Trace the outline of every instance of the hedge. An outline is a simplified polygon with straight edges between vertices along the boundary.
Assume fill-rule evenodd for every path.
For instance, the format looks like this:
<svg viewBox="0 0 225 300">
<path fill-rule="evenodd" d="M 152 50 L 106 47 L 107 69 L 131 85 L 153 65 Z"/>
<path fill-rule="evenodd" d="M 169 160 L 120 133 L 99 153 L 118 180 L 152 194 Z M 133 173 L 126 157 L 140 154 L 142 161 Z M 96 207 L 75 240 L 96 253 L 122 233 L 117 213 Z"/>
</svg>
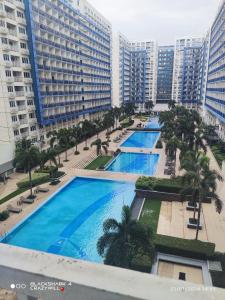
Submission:
<svg viewBox="0 0 225 300">
<path fill-rule="evenodd" d="M 46 173 L 35 173 L 33 174 L 32 175 L 32 186 L 35 186 L 49 181 L 50 175 Z M 17 183 L 18 188 L 25 188 L 29 187 L 30 183 L 29 184 L 29 179 L 28 177 L 23 180 Z"/>
<path fill-rule="evenodd" d="M 212 260 L 213 261 L 219 261 L 221 264 L 222 268 L 222 272 L 220 271 L 210 271 L 211 276 L 212 278 L 213 286 L 215 286 L 221 288 L 225 288 L 225 253 L 222 253 L 216 252 L 213 257 Z"/>
<path fill-rule="evenodd" d="M 181 178 L 179 177 L 177 177 L 173 179 L 164 179 L 148 177 L 143 176 L 138 179 L 136 183 L 136 189 L 145 190 L 153 190 L 161 192 L 174 193 L 180 193 L 183 188 L 181 182 Z"/>
<path fill-rule="evenodd" d="M 215 249 L 215 245 L 214 243 L 204 242 L 197 240 L 191 240 L 162 235 L 157 234 L 155 239 L 155 243 L 156 249 L 160 252 L 176 255 L 181 256 L 199 259 L 204 259 L 211 258 L 214 254 Z"/>
</svg>

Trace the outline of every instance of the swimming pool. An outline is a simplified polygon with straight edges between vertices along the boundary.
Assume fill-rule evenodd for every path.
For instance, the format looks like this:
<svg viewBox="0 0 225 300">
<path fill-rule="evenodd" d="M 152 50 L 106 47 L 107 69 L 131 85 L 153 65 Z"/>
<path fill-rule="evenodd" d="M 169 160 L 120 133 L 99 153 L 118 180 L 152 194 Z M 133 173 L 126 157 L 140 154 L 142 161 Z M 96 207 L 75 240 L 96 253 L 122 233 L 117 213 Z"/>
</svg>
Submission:
<svg viewBox="0 0 225 300">
<path fill-rule="evenodd" d="M 155 173 L 159 158 L 159 154 L 155 154 L 133 153 L 129 153 L 121 152 L 115 159 L 106 169 L 109 171 L 113 172 L 132 173 L 146 175 L 153 176 Z"/>
<path fill-rule="evenodd" d="M 161 129 L 162 127 L 163 126 L 159 124 L 159 122 L 158 118 L 149 118 L 149 119 L 145 127 L 145 128 L 154 129 Z"/>
<path fill-rule="evenodd" d="M 152 132 L 136 131 L 129 137 L 128 138 L 125 142 L 120 145 L 121 147 L 140 148 L 149 148 L 149 149 L 153 148 L 160 135 L 160 132 Z"/>
<path fill-rule="evenodd" d="M 102 262 L 102 258 L 97 254 L 96 243 L 103 232 L 102 227 L 103 222 L 108 218 L 115 218 L 120 221 L 123 204 L 131 206 L 134 196 L 135 184 L 131 182 L 117 181 L 77 177 L 65 186 L 57 193 L 51 197 L 48 201 L 10 233 L 2 242 L 12 245 L 51 253 L 96 262 Z"/>
</svg>

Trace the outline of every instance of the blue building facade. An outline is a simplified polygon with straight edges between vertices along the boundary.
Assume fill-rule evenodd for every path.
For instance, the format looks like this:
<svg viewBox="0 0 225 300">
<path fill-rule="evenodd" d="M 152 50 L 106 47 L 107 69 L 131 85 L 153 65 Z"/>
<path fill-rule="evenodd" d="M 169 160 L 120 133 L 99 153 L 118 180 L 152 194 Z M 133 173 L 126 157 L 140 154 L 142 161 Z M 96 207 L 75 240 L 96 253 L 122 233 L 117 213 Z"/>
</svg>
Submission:
<svg viewBox="0 0 225 300">
<path fill-rule="evenodd" d="M 201 70 L 200 59 L 201 51 L 201 47 L 185 47 L 184 50 L 183 67 L 182 86 L 182 90 L 181 101 L 183 105 L 194 106 L 198 105 L 199 97 L 199 78 Z"/>
<path fill-rule="evenodd" d="M 146 60 L 147 54 L 146 50 L 132 50 L 131 53 L 131 79 L 130 77 L 131 83 L 131 102 L 133 102 L 137 104 L 144 103 L 145 103 L 145 98 L 146 78 Z"/>
<path fill-rule="evenodd" d="M 172 98 L 172 92 L 173 76 L 174 54 L 174 46 L 160 46 L 158 49 L 158 61 L 157 82 L 157 90 L 156 103 L 163 104 L 168 103 Z"/>
<path fill-rule="evenodd" d="M 54 124 L 61 122 L 69 122 L 80 118 L 91 118 L 107 110 L 111 107 L 111 27 L 99 24 L 80 12 L 80 10 L 66 0 L 29 0 L 24 1 L 27 24 L 27 30 L 29 42 L 30 58 L 32 69 L 33 84 L 35 96 L 35 102 L 38 122 L 42 126 Z"/>
<path fill-rule="evenodd" d="M 215 20 L 211 29 L 210 48 L 207 86 L 205 106 L 206 108 L 207 114 L 206 118 L 209 123 L 217 126 L 220 137 L 225 141 L 225 43 L 224 39 L 225 35 L 224 23 L 225 13 L 225 5 L 224 0 L 215 19 Z"/>
</svg>

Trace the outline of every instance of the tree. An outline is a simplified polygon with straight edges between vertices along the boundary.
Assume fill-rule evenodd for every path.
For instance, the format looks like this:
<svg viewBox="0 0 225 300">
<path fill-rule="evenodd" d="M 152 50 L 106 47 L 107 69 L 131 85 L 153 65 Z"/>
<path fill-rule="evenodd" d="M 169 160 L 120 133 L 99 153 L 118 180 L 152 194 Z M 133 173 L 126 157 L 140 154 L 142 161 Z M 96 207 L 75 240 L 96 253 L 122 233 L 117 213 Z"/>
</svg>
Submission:
<svg viewBox="0 0 225 300">
<path fill-rule="evenodd" d="M 67 162 L 68 160 L 68 154 L 67 150 L 72 146 L 71 137 L 72 139 L 72 130 L 70 129 L 63 128 L 59 130 L 57 134 L 59 146 L 65 151 L 65 160 L 63 161 Z"/>
<path fill-rule="evenodd" d="M 154 105 L 153 101 L 151 99 L 150 101 L 148 101 L 145 103 L 145 107 L 149 115 L 150 113 L 151 115 L 151 110 L 153 109 Z"/>
<path fill-rule="evenodd" d="M 131 102 L 127 102 L 129 103 L 124 103 L 122 107 L 123 112 L 128 116 L 130 116 L 134 115 L 135 111 L 136 108 L 135 103 Z"/>
<path fill-rule="evenodd" d="M 34 166 L 39 164 L 39 159 L 40 155 L 39 150 L 37 147 L 33 146 L 30 140 L 23 139 L 23 140 L 19 142 L 16 146 L 14 164 L 16 167 L 19 166 L 23 166 L 24 170 L 28 171 L 29 177 L 30 194 L 30 198 L 34 197 L 33 196 L 32 181 L 32 176 L 31 171 Z"/>
<path fill-rule="evenodd" d="M 99 120 L 95 120 L 93 123 L 93 124 L 97 138 L 98 139 L 99 138 L 99 134 L 102 128 L 102 122 Z"/>
<path fill-rule="evenodd" d="M 119 117 L 120 119 L 121 113 L 121 109 L 119 107 L 115 107 L 114 110 L 114 114 L 115 118 L 116 128 L 117 128 Z"/>
<path fill-rule="evenodd" d="M 176 106 L 176 102 L 172 100 L 171 99 L 168 103 L 168 106 L 169 110 L 174 109 Z"/>
<path fill-rule="evenodd" d="M 97 248 L 98 252 L 104 259 L 104 263 L 110 265 L 125 268 L 131 269 L 133 260 L 141 256 L 146 255 L 152 259 L 154 254 L 154 247 L 152 241 L 152 233 L 150 228 L 136 221 L 131 219 L 131 211 L 128 206 L 124 206 L 122 210 L 122 218 L 121 223 L 114 219 L 107 219 L 103 225 L 103 229 L 104 233 L 99 239 L 97 243 Z"/>
<path fill-rule="evenodd" d="M 108 135 L 109 133 L 110 128 L 114 126 L 115 121 L 114 116 L 112 112 L 113 111 L 109 111 L 108 113 L 104 115 L 103 124 L 104 128 L 106 128 L 107 132 Z"/>
<path fill-rule="evenodd" d="M 167 141 L 166 146 L 166 154 L 171 158 L 175 158 L 176 161 L 176 156 L 177 150 L 179 147 L 179 139 L 175 136 L 172 137 Z"/>
<path fill-rule="evenodd" d="M 216 205 L 216 210 L 220 213 L 222 209 L 222 203 L 217 194 L 216 193 L 217 184 L 217 180 L 222 180 L 221 176 L 214 170 L 210 170 L 209 163 L 209 159 L 204 153 L 200 152 L 189 152 L 186 156 L 181 163 L 181 169 L 184 169 L 185 171 L 183 178 L 184 183 L 186 184 L 185 189 L 188 190 L 188 189 L 192 191 L 192 200 L 195 205 L 198 201 L 199 206 L 198 210 L 198 214 L 196 226 L 196 240 L 198 239 L 200 220 L 201 217 L 202 203 L 205 198 L 210 196 L 214 201 Z M 194 216 L 195 218 L 195 211 Z"/>
<path fill-rule="evenodd" d="M 47 164 L 48 159 L 48 155 L 46 151 L 44 150 L 43 150 L 39 152 L 39 159 L 40 169 L 44 169 L 46 162 Z"/>
<path fill-rule="evenodd" d="M 75 126 L 73 127 L 72 136 L 72 141 L 75 147 L 75 155 L 78 155 L 79 153 L 78 149 L 78 145 L 81 140 L 82 135 L 81 134 L 81 130 L 80 126 Z"/>
<path fill-rule="evenodd" d="M 47 138 L 50 138 L 50 148 L 55 151 L 52 151 L 52 155 L 54 152 L 55 154 L 58 158 L 58 166 L 61 166 L 61 159 L 60 155 L 61 153 L 61 149 L 59 143 L 59 137 L 60 139 L 59 131 L 58 133 L 55 129 L 54 131 L 51 131 L 47 133 Z"/>
<path fill-rule="evenodd" d="M 96 146 L 96 148 L 97 156 L 102 155 L 102 149 L 104 150 L 107 155 L 108 151 L 108 147 L 109 145 L 107 141 L 102 142 L 101 139 L 97 139 L 96 141 L 91 144 L 91 147 Z"/>
<path fill-rule="evenodd" d="M 79 125 L 81 129 L 81 134 L 83 138 L 84 136 L 85 141 L 85 145 L 84 149 L 86 150 L 90 149 L 88 147 L 88 138 L 93 134 L 94 134 L 93 126 L 91 122 L 87 120 L 82 121 Z"/>
</svg>

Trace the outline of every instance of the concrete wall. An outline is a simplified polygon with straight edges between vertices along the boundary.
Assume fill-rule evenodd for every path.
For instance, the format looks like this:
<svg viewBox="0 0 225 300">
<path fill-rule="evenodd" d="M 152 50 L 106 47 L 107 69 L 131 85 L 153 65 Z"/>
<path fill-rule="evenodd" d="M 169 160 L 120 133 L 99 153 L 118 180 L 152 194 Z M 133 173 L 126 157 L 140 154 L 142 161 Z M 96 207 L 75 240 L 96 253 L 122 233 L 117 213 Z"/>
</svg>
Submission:
<svg viewBox="0 0 225 300">
<path fill-rule="evenodd" d="M 158 300 L 166 299 L 181 300 L 193 299 L 198 300 L 218 300 L 225 300 L 225 290 L 216 289 L 206 294 L 203 286 L 196 285 L 181 281 L 171 280 L 155 276 L 123 269 L 101 265 L 45 253 L 16 247 L 3 244 L 0 244 L 0 287 L 10 290 L 11 283 L 16 285 L 13 290 L 20 294 L 20 299 L 28 299 L 25 295 L 31 296 L 45 300 L 59 299 L 74 300 Z M 45 287 L 61 282 L 57 287 L 65 287 L 63 294 L 59 291 L 50 290 L 46 288 L 43 290 L 35 290 L 36 286 Z"/>
</svg>

